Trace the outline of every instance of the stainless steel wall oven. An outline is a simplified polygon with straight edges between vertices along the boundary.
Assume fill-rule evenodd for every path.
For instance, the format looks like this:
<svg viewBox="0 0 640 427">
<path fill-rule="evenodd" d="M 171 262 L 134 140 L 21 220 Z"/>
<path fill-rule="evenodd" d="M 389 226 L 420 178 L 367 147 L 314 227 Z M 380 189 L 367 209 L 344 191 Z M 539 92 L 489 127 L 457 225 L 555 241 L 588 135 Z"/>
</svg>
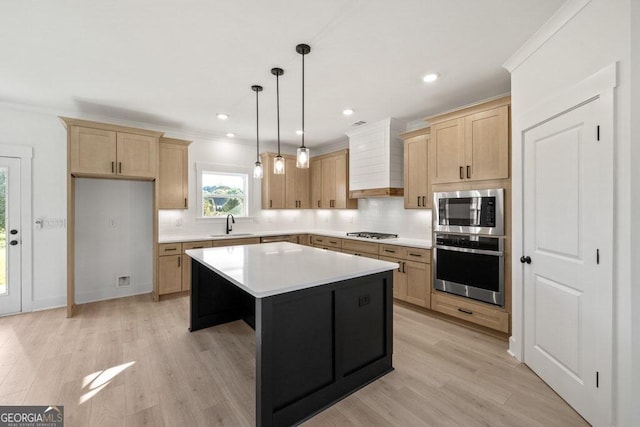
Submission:
<svg viewBox="0 0 640 427">
<path fill-rule="evenodd" d="M 504 307 L 504 212 L 503 189 L 489 189 L 438 193 L 434 193 L 434 285 L 435 289 Z"/>
</svg>

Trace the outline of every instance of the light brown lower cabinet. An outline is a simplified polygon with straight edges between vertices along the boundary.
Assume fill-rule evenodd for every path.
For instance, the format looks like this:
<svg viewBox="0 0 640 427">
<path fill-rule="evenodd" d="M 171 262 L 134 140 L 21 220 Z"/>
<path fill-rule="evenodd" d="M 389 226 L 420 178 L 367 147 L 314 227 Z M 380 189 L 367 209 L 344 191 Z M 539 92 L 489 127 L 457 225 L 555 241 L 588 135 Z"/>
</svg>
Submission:
<svg viewBox="0 0 640 427">
<path fill-rule="evenodd" d="M 398 268 L 394 270 L 394 298 L 427 308 L 431 308 L 431 278 L 430 251 L 426 249 L 418 248 L 405 247 L 394 245 L 381 244 L 379 249 L 380 259 L 386 261 L 398 263 Z"/>
<path fill-rule="evenodd" d="M 199 241 L 197 242 L 186 242 L 182 243 L 182 248 L 183 252 L 182 257 L 182 276 L 181 280 L 182 284 L 181 289 L 183 291 L 190 290 L 191 280 L 191 258 L 185 254 L 186 250 L 195 249 L 208 248 L 212 246 L 212 241 Z"/>
<path fill-rule="evenodd" d="M 486 327 L 507 333 L 509 332 L 509 314 L 505 311 L 487 305 L 483 303 L 475 302 L 466 298 L 459 297 L 438 291 L 434 291 L 432 295 L 432 303 L 431 308 L 436 311 Z"/>
</svg>

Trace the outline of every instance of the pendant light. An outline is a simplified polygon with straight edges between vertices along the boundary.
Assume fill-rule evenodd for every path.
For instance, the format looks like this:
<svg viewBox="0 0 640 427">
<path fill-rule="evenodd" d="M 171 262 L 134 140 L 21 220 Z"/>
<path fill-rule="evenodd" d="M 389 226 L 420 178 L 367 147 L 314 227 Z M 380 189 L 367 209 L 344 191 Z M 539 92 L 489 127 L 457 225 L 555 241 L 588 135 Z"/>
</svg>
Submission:
<svg viewBox="0 0 640 427">
<path fill-rule="evenodd" d="M 304 56 L 309 53 L 311 49 L 309 45 L 305 44 L 298 44 L 296 47 L 296 52 L 302 55 L 302 60 L 302 145 L 297 149 L 296 164 L 296 168 L 309 168 L 310 158 L 310 154 L 309 149 L 305 147 L 304 119 L 305 115 L 304 113 L 305 99 L 304 80 L 305 73 L 304 60 Z"/>
<path fill-rule="evenodd" d="M 259 152 L 259 118 L 258 99 L 258 95 L 263 89 L 263 87 L 258 85 L 254 85 L 250 87 L 256 94 L 256 161 L 254 165 L 253 174 L 254 179 L 263 179 L 263 167 L 260 161 Z"/>
<path fill-rule="evenodd" d="M 280 68 L 272 68 L 271 73 L 276 76 L 276 83 L 277 105 L 277 139 L 278 153 L 274 160 L 274 174 L 280 175 L 285 173 L 285 163 L 284 159 L 281 155 L 280 150 L 280 125 L 279 102 L 279 76 L 284 75 L 284 70 Z"/>
</svg>

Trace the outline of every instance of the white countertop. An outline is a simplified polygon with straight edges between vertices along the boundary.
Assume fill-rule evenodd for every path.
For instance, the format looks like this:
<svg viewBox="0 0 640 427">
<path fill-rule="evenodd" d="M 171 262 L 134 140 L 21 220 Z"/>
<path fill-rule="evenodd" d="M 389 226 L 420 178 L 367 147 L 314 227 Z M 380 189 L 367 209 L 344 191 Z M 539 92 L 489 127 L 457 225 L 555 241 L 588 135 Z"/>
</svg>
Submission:
<svg viewBox="0 0 640 427">
<path fill-rule="evenodd" d="M 227 235 L 196 233 L 172 234 L 161 234 L 159 237 L 159 243 L 170 243 L 209 240 L 222 240 L 232 238 L 245 238 L 274 236 L 300 234 L 314 234 L 363 241 L 421 248 L 429 249 L 433 248 L 431 240 L 399 237 L 391 239 L 370 239 L 347 236 L 345 231 L 338 231 L 318 229 L 307 230 L 290 230 L 270 231 L 246 233 L 238 232 Z"/>
<path fill-rule="evenodd" d="M 398 264 L 285 242 L 259 244 L 187 250 L 186 254 L 202 263 L 256 298 L 261 298 L 313 287 L 348 279 L 396 269 Z"/>
</svg>

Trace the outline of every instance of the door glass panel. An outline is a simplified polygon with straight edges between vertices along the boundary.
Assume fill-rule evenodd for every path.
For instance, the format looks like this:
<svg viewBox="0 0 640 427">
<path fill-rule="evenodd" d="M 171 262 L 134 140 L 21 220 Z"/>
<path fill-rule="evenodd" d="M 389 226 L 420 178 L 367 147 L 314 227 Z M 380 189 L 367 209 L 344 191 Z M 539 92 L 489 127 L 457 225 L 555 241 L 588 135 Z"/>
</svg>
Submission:
<svg viewBox="0 0 640 427">
<path fill-rule="evenodd" d="M 7 195 L 6 186 L 8 170 L 5 166 L 0 169 L 0 295 L 5 295 L 8 293 L 7 278 L 7 254 L 6 211 Z"/>
</svg>

